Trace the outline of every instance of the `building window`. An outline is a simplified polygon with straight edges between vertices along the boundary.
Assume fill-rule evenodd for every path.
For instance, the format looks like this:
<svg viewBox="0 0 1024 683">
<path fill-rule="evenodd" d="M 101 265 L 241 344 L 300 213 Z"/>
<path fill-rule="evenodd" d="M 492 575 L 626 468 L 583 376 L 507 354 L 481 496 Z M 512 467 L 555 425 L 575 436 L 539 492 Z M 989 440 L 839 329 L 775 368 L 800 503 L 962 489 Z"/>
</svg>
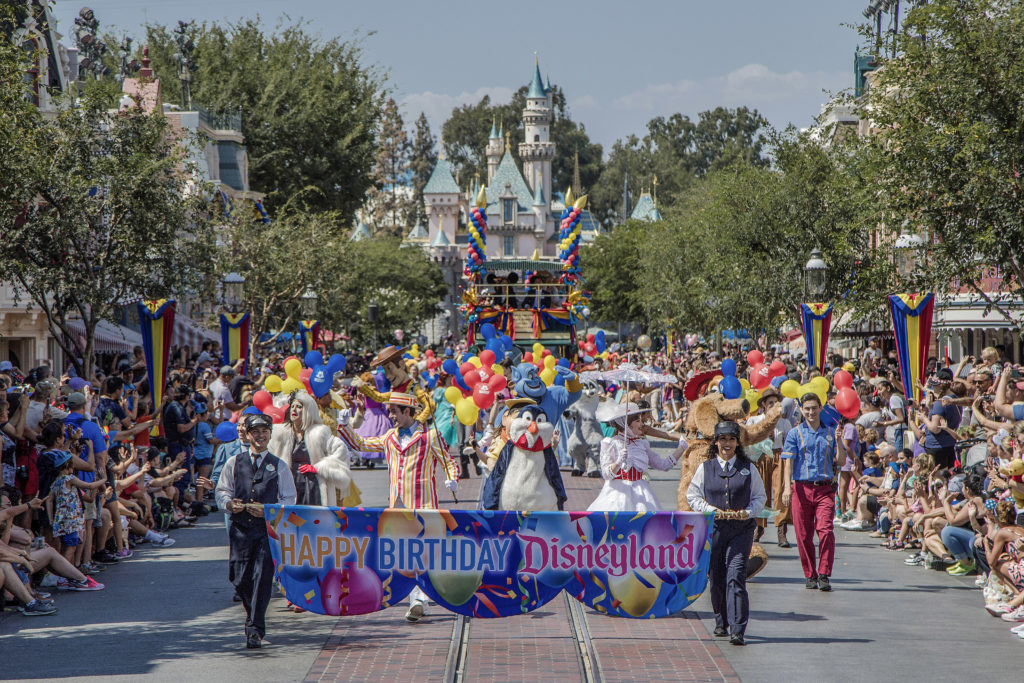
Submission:
<svg viewBox="0 0 1024 683">
<path fill-rule="evenodd" d="M 535 134 L 534 137 L 534 142 L 539 142 L 540 140 L 540 136 Z"/>
<path fill-rule="evenodd" d="M 503 223 L 510 224 L 514 222 L 515 210 L 515 199 L 505 199 L 503 202 Z"/>
<path fill-rule="evenodd" d="M 26 95 L 27 99 L 35 106 L 39 107 L 39 80 L 40 72 L 38 64 L 38 43 L 33 39 L 25 41 L 22 45 L 22 48 L 26 53 L 32 63 L 32 67 L 26 71 L 23 78 L 26 83 L 29 87 L 29 91 Z"/>
<path fill-rule="evenodd" d="M 503 237 L 504 255 L 506 257 L 515 257 L 515 237 L 511 235 L 507 235 Z"/>
</svg>

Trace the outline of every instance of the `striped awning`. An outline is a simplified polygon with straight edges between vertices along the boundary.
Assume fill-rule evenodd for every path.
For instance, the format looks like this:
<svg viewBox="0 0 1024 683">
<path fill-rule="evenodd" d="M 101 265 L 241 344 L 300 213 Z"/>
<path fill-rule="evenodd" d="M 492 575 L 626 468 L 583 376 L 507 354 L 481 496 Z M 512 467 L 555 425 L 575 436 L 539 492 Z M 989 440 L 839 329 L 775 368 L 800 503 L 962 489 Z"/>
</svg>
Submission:
<svg viewBox="0 0 1024 683">
<path fill-rule="evenodd" d="M 486 268 L 488 272 L 514 271 L 519 272 L 537 270 L 552 272 L 562 272 L 562 262 L 555 260 L 511 259 L 495 259 L 486 261 Z"/>
<path fill-rule="evenodd" d="M 94 337 L 94 350 L 99 353 L 106 353 L 131 352 L 134 346 L 142 344 L 142 336 L 139 332 L 106 320 L 100 320 L 96 326 Z M 68 328 L 78 337 L 77 341 L 83 348 L 85 344 L 85 327 L 83 319 L 75 318 L 67 321 Z"/>
<path fill-rule="evenodd" d="M 196 321 L 182 314 L 176 313 L 174 323 L 174 329 L 171 340 L 171 346 L 178 347 L 188 346 L 193 350 L 198 350 L 205 341 L 220 342 L 220 334 L 204 327 Z"/>
</svg>

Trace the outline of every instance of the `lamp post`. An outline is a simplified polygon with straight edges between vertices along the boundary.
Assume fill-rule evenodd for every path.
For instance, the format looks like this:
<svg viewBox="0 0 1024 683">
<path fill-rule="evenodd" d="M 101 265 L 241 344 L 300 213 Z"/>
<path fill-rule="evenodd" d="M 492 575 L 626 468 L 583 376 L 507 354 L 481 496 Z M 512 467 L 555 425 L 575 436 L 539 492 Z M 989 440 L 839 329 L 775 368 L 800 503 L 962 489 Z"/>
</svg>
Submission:
<svg viewBox="0 0 1024 683">
<path fill-rule="evenodd" d="M 375 301 L 371 301 L 368 305 L 368 320 L 371 325 L 373 343 L 373 347 L 375 350 L 377 346 L 376 335 L 376 330 L 379 314 L 379 304 Z"/>
<path fill-rule="evenodd" d="M 308 320 L 314 318 L 316 314 L 318 297 L 311 285 L 307 285 L 306 291 L 302 294 L 300 304 L 300 311 L 304 318 Z"/>
<path fill-rule="evenodd" d="M 231 272 L 222 277 L 222 287 L 223 303 L 230 313 L 238 313 L 242 303 L 245 278 L 236 272 Z"/>
<path fill-rule="evenodd" d="M 916 269 L 917 265 L 917 253 L 924 243 L 923 239 L 918 235 L 907 231 L 907 227 L 904 223 L 903 231 L 896 240 L 893 246 L 896 269 L 902 284 L 909 279 Z"/>
<path fill-rule="evenodd" d="M 585 322 L 585 338 L 589 331 L 589 317 L 591 312 L 589 307 L 584 307 L 581 312 Z"/>
<path fill-rule="evenodd" d="M 822 302 L 825 296 L 828 267 L 822 258 L 820 250 L 816 248 L 811 251 L 810 257 L 803 269 L 805 299 L 810 302 Z"/>
</svg>

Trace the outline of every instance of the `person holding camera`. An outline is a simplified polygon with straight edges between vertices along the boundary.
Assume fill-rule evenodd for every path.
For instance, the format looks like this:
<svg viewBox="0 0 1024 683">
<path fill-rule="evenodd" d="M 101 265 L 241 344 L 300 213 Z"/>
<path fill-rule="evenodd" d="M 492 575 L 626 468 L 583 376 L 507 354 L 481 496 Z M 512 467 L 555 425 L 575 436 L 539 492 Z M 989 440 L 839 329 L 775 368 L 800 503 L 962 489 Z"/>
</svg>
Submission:
<svg viewBox="0 0 1024 683">
<path fill-rule="evenodd" d="M 216 487 L 216 499 L 219 508 L 230 513 L 229 537 L 230 541 L 229 577 L 246 611 L 245 632 L 247 649 L 259 649 L 266 630 L 265 616 L 273 585 L 274 569 L 264 511 L 264 504 L 294 505 L 296 498 L 295 482 L 288 466 L 268 450 L 273 422 L 270 417 L 261 413 L 244 416 L 248 442 L 237 455 L 231 456 L 225 464 Z"/>
</svg>

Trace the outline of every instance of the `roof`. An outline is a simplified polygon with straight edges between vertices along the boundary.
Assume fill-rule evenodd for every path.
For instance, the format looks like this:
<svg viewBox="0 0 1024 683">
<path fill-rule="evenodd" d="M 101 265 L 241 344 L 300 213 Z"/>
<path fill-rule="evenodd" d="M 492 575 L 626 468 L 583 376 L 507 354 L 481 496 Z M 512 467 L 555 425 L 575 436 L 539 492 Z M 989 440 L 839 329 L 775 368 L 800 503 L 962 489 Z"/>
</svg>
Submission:
<svg viewBox="0 0 1024 683">
<path fill-rule="evenodd" d="M 538 187 L 534 196 L 534 200 L 532 206 L 536 207 L 538 206 L 543 207 L 547 205 L 544 197 L 542 184 L 538 183 Z"/>
<path fill-rule="evenodd" d="M 645 220 L 650 222 L 654 222 L 662 220 L 662 216 L 658 210 L 651 194 L 647 192 L 643 192 L 637 202 L 630 215 L 630 219 L 639 220 Z"/>
<path fill-rule="evenodd" d="M 453 193 L 458 194 L 460 190 L 454 179 L 449 162 L 441 157 L 438 161 L 428 181 L 423 190 L 423 194 L 440 194 Z"/>
<path fill-rule="evenodd" d="M 539 68 L 539 63 L 535 63 L 535 72 L 527 94 L 527 98 L 538 98 L 543 99 L 547 97 L 546 89 L 541 76 Z"/>
<path fill-rule="evenodd" d="M 504 271 L 523 271 L 538 270 L 561 273 L 562 269 L 562 262 L 555 260 L 511 259 L 495 259 L 486 261 L 486 267 L 489 272 Z"/>
<path fill-rule="evenodd" d="M 368 239 L 372 237 L 368 226 L 360 219 L 354 231 L 349 240 L 350 241 L 359 241 L 364 239 Z"/>
<path fill-rule="evenodd" d="M 415 226 L 410 232 L 406 239 L 409 240 L 425 240 L 429 238 L 429 234 L 425 227 L 420 223 Z"/>
<path fill-rule="evenodd" d="M 431 247 L 446 247 L 451 246 L 451 244 L 443 230 L 438 230 L 437 234 L 430 244 Z"/>
<path fill-rule="evenodd" d="M 512 194 L 516 195 L 518 206 L 517 211 L 526 211 L 533 203 L 534 198 L 514 161 L 510 151 L 507 149 L 486 191 L 488 202 L 487 211 L 489 215 L 500 215 L 499 208 L 499 203 L 501 196 L 506 194 L 505 184 L 510 185 Z"/>
<path fill-rule="evenodd" d="M 489 134 L 489 139 L 500 139 L 500 136 L 496 128 L 496 123 L 494 119 L 492 119 L 492 127 Z"/>
</svg>

